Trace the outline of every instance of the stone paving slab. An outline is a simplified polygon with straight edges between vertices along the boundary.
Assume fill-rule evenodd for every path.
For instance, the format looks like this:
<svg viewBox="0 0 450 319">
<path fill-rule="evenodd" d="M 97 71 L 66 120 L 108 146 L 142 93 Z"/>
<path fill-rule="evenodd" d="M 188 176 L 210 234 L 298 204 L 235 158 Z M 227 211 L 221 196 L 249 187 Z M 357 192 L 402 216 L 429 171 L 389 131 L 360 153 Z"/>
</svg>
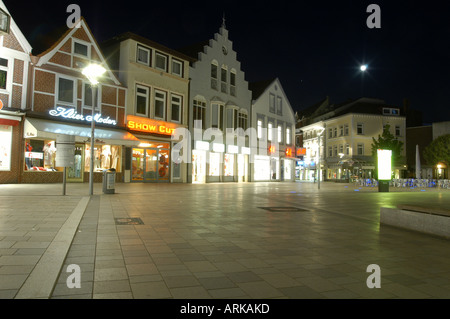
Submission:
<svg viewBox="0 0 450 319">
<path fill-rule="evenodd" d="M 238 299 L 383 299 L 412 298 L 425 299 L 450 297 L 450 257 L 447 252 L 450 247 L 450 241 L 379 224 L 380 208 L 407 204 L 416 205 L 430 203 L 443 207 L 450 207 L 450 194 L 448 190 L 431 189 L 426 191 L 407 189 L 380 194 L 372 188 L 359 188 L 349 184 L 321 183 L 321 190 L 313 183 L 232 183 L 197 185 L 183 184 L 125 184 L 117 183 L 115 194 L 101 194 L 101 185 L 95 185 L 95 195 L 91 198 L 75 233 L 51 295 L 47 298 L 64 299 Z M 13 201 L 18 208 L 0 207 L 0 218 L 8 218 L 9 226 L 0 228 L 0 298 L 9 299 L 14 297 L 26 278 L 53 244 L 52 234 L 70 215 L 70 206 L 85 196 L 88 185 L 69 183 L 65 215 L 59 215 L 47 206 L 33 216 L 20 201 Z M 25 201 L 51 193 L 56 201 L 60 201 L 59 185 L 45 185 L 35 189 L 29 185 L 0 185 L 0 198 L 16 198 L 11 193 L 21 191 Z M 365 283 L 369 274 L 365 271 L 369 264 L 378 264 L 381 269 L 381 289 L 369 289 Z M 81 269 L 81 288 L 68 288 L 66 281 L 70 273 L 64 271 L 69 264 L 78 264 Z M 116 218 L 140 218 L 144 225 L 117 225 Z M 266 210 L 258 207 L 296 207 L 302 210 Z M 39 236 L 32 236 L 33 228 L 43 231 Z M 12 276 L 2 282 L 2 276 Z M 16 272 L 10 267 L 18 267 Z"/>
</svg>

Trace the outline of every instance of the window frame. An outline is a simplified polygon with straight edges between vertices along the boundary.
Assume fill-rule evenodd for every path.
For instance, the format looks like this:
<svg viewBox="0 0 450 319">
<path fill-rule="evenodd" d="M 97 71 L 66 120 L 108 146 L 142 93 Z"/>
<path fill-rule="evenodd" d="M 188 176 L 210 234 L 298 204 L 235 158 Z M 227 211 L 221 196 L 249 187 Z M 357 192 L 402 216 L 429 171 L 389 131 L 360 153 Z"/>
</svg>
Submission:
<svg viewBox="0 0 450 319">
<path fill-rule="evenodd" d="M 357 146 L 357 155 L 360 156 L 364 156 L 364 144 L 362 143 L 358 143 Z M 362 150 L 361 152 L 360 154 L 360 150 Z"/>
<path fill-rule="evenodd" d="M 223 125 L 224 120 L 223 116 L 224 110 L 224 105 L 219 103 L 214 102 L 212 103 L 211 104 L 211 128 L 219 129 L 219 130 L 223 131 Z M 215 122 L 213 122 L 214 116 L 213 107 L 217 106 L 217 127 L 215 127 L 213 126 Z"/>
<path fill-rule="evenodd" d="M 79 57 L 85 59 L 91 59 L 91 55 L 92 47 L 91 43 L 83 41 L 83 40 L 73 38 L 72 43 L 72 52 L 73 56 Z M 87 50 L 87 55 L 85 55 L 75 52 L 75 48 L 76 44 L 86 46 Z"/>
<path fill-rule="evenodd" d="M 169 58 L 168 55 L 165 54 L 161 52 L 157 51 L 155 51 L 155 58 L 154 65 L 155 69 L 166 72 L 167 74 L 168 68 L 168 62 Z M 157 65 L 158 61 L 158 57 L 162 57 L 165 59 L 164 68 L 162 68 Z"/>
<path fill-rule="evenodd" d="M 356 128 L 356 134 L 359 135 L 364 135 L 364 123 L 357 123 Z M 359 132 L 359 128 L 361 128 L 361 133 Z"/>
<path fill-rule="evenodd" d="M 136 84 L 135 104 L 135 113 L 138 117 L 139 116 L 149 117 L 150 111 L 149 113 L 150 103 L 150 99 L 151 91 L 150 87 L 149 87 L 142 85 Z M 144 113 L 138 113 L 138 109 L 137 108 L 138 104 L 137 102 L 138 96 L 144 96 L 146 99 L 145 115 Z M 146 92 L 145 96 L 144 93 L 138 92 L 138 89 L 144 89 Z"/>
<path fill-rule="evenodd" d="M 85 108 L 93 110 L 92 109 L 93 105 L 87 105 L 86 102 L 86 88 L 88 87 L 92 89 L 91 83 L 83 81 L 82 94 L 82 106 Z M 97 90 L 96 99 L 97 99 L 95 104 L 96 104 L 95 110 L 100 110 L 101 99 L 100 88 L 102 86 L 97 86 Z M 90 93 L 93 94 L 93 92 Z M 92 99 L 91 102 L 92 104 Z"/>
<path fill-rule="evenodd" d="M 167 114 L 166 110 L 167 108 L 167 92 L 163 91 L 164 90 L 155 89 L 153 95 L 153 106 L 154 104 L 153 112 L 153 118 L 165 121 Z M 157 101 L 162 102 L 163 102 L 163 106 L 162 108 L 163 112 L 163 116 L 161 117 L 160 117 L 156 115 L 157 111 Z M 161 98 L 156 95 L 161 94 L 165 97 Z"/>
<path fill-rule="evenodd" d="M 182 118 L 183 112 L 182 113 L 183 108 L 183 98 L 181 95 L 175 94 L 171 94 L 170 101 L 170 120 L 173 122 L 178 123 L 182 123 L 183 117 Z M 179 108 L 178 113 L 179 120 L 174 120 L 173 117 L 173 112 L 174 98 L 178 98 L 179 100 L 179 105 L 178 103 Z"/>
<path fill-rule="evenodd" d="M 202 129 L 205 129 L 206 121 L 206 102 L 203 101 L 199 99 L 194 99 L 193 102 L 193 121 L 200 120 L 202 121 Z M 201 119 L 196 118 L 199 113 L 201 115 Z"/>
<path fill-rule="evenodd" d="M 184 65 L 183 61 L 173 58 L 171 60 L 171 73 L 180 77 L 183 77 L 184 73 Z M 179 74 L 175 72 L 174 71 L 174 67 L 173 69 L 174 64 L 179 64 L 180 68 L 180 72 Z"/>
<path fill-rule="evenodd" d="M 136 63 L 143 64 L 141 65 L 151 66 L 152 56 L 152 49 L 151 49 L 139 44 L 137 44 L 136 53 Z M 142 50 L 147 52 L 148 54 L 148 61 L 146 62 L 140 61 L 139 58 L 139 50 Z"/>
<path fill-rule="evenodd" d="M 1 88 L 0 86 L 0 91 L 10 92 L 9 91 L 9 78 L 8 73 L 10 76 L 10 59 L 9 59 L 5 57 L 1 57 L 0 59 L 2 59 L 6 61 L 7 66 L 0 66 L 0 71 L 4 71 L 6 73 L 5 78 L 5 88 Z"/>
<path fill-rule="evenodd" d="M 276 104 L 276 114 L 279 115 L 283 115 L 283 101 L 282 97 L 278 96 L 277 95 Z"/>
<path fill-rule="evenodd" d="M 58 105 L 60 104 L 64 106 L 68 106 L 75 107 L 77 106 L 77 79 L 67 76 L 59 74 L 58 73 L 55 80 L 56 82 L 56 86 L 55 90 L 56 96 L 55 100 Z M 70 102 L 64 101 L 60 99 L 60 81 L 61 79 L 73 82 L 72 87 L 73 90 L 72 95 L 72 102 Z"/>
</svg>

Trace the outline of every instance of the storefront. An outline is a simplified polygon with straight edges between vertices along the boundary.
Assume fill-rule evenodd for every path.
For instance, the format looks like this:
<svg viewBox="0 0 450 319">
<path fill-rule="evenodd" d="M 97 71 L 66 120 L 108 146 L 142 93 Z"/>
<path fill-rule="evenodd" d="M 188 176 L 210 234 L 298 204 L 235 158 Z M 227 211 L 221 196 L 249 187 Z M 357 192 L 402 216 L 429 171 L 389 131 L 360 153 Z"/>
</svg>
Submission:
<svg viewBox="0 0 450 319">
<path fill-rule="evenodd" d="M 0 112 L 0 184 L 7 183 L 16 183 L 20 182 L 20 152 L 22 121 L 22 116 L 8 115 L 14 112 Z"/>
<path fill-rule="evenodd" d="M 192 152 L 192 183 L 219 182 L 248 182 L 249 158 L 250 149 L 246 147 L 240 147 L 233 145 L 228 145 L 227 148 L 224 144 L 214 143 L 211 144 L 204 141 L 195 141 L 194 148 Z"/>
<path fill-rule="evenodd" d="M 138 145 L 132 148 L 130 153 L 131 161 L 130 172 L 127 171 L 125 181 L 136 182 L 166 183 L 169 182 L 185 182 L 186 168 L 186 163 L 179 163 L 171 157 L 173 144 L 171 137 L 176 128 L 181 127 L 180 125 L 173 123 L 130 115 L 127 115 L 127 125 L 128 129 L 139 141 Z"/>
<path fill-rule="evenodd" d="M 87 182 L 89 178 L 91 161 L 91 156 L 94 156 L 94 182 L 101 182 L 103 177 L 103 170 L 114 169 L 116 173 L 116 181 L 122 182 L 124 178 L 124 148 L 138 145 L 139 140 L 124 129 L 111 127 L 100 126 L 96 125 L 94 133 L 95 138 L 93 151 L 91 148 L 91 127 L 87 125 L 76 124 L 72 122 L 54 121 L 46 119 L 26 117 L 24 125 L 24 164 L 22 180 L 25 183 L 39 183 L 62 182 L 64 168 L 57 166 L 56 158 L 58 150 L 58 135 L 70 135 L 75 137 L 74 157 L 66 171 L 67 182 Z"/>
</svg>

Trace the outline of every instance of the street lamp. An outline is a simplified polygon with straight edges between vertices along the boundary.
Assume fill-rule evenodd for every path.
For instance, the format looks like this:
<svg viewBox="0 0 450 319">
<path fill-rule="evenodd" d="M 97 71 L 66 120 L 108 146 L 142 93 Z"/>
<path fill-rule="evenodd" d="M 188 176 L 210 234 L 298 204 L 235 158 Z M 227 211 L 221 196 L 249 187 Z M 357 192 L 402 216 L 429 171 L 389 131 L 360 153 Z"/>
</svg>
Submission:
<svg viewBox="0 0 450 319">
<path fill-rule="evenodd" d="M 97 100 L 97 86 L 99 82 L 98 80 L 106 71 L 106 69 L 100 65 L 96 64 L 90 64 L 82 70 L 82 75 L 86 76 L 90 83 L 93 97 L 92 109 L 91 124 L 91 148 L 90 146 L 91 152 L 90 165 L 89 188 L 89 195 L 93 195 L 93 191 L 94 173 L 93 169 L 94 165 L 94 142 L 95 122 L 94 118 L 95 114 L 95 108 Z"/>
<path fill-rule="evenodd" d="M 321 165 L 320 161 L 321 157 L 320 153 L 321 145 L 321 136 L 325 129 L 324 127 L 318 126 L 316 127 L 314 127 L 314 129 L 319 130 L 318 134 L 318 159 L 317 163 L 318 177 L 318 189 L 320 189 L 321 170 Z"/>
<path fill-rule="evenodd" d="M 361 65 L 360 68 L 361 71 L 364 72 L 366 71 L 368 67 L 367 64 L 363 64 L 365 65 Z"/>
</svg>

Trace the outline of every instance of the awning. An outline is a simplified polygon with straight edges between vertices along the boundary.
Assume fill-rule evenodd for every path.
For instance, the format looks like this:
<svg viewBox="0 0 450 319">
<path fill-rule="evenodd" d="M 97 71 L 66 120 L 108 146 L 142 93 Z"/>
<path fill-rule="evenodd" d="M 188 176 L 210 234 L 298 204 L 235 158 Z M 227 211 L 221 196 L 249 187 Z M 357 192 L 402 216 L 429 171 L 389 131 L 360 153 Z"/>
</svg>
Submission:
<svg viewBox="0 0 450 319">
<path fill-rule="evenodd" d="M 91 128 L 86 126 L 79 125 L 34 118 L 26 118 L 24 128 L 24 137 L 26 138 L 35 137 L 49 139 L 56 139 L 57 134 L 70 135 L 75 136 L 76 142 L 86 142 L 91 136 Z M 95 138 L 109 144 L 123 145 L 128 146 L 136 146 L 140 143 L 139 139 L 127 131 L 116 129 L 108 129 L 96 127 L 94 133 Z"/>
</svg>

